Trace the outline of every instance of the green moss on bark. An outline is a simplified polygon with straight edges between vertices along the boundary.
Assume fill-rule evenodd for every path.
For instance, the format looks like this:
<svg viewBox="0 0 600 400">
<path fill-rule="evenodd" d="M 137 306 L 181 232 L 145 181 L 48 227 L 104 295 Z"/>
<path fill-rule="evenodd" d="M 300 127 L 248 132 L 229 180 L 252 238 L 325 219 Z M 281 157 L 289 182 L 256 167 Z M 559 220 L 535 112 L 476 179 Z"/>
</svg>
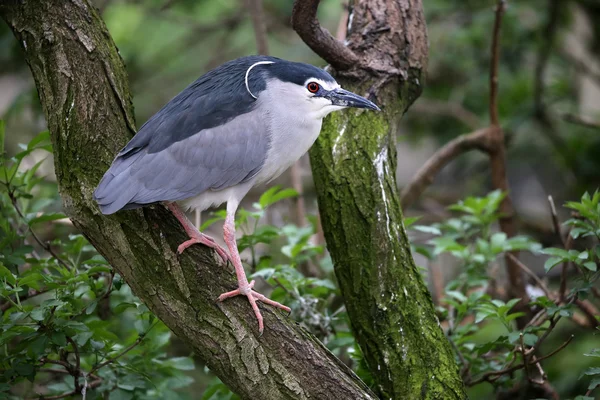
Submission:
<svg viewBox="0 0 600 400">
<path fill-rule="evenodd" d="M 328 247 L 334 262 L 335 270 L 355 334 L 376 382 L 380 397 L 387 399 L 463 399 L 465 394 L 451 347 L 444 335 L 437 319 L 430 294 L 411 255 L 409 242 L 402 222 L 403 218 L 395 178 L 396 161 L 395 140 L 397 117 L 405 109 L 414 91 L 407 82 L 400 85 L 391 84 L 381 90 L 378 100 L 384 111 L 380 113 L 351 110 L 329 116 L 324 122 L 322 133 L 310 153 L 321 217 Z M 358 87 L 347 80 L 343 86 L 359 93 L 364 92 L 365 85 Z"/>
</svg>

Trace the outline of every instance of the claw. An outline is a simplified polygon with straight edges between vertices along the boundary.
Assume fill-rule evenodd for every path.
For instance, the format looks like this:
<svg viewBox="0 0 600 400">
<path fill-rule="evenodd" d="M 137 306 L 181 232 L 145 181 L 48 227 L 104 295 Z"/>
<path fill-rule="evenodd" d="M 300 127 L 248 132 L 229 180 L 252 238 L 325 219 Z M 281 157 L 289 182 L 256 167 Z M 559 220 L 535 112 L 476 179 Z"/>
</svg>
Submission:
<svg viewBox="0 0 600 400">
<path fill-rule="evenodd" d="M 261 294 L 253 290 L 252 289 L 255 282 L 252 281 L 246 285 L 238 287 L 238 289 L 221 294 L 218 299 L 219 301 L 223 301 L 228 298 L 243 295 L 247 297 L 252 307 L 259 324 L 259 335 L 261 337 L 264 329 L 263 318 L 257 304 L 257 300 L 264 303 L 283 310 L 290 314 L 292 310 L 288 307 L 272 300 Z"/>
</svg>

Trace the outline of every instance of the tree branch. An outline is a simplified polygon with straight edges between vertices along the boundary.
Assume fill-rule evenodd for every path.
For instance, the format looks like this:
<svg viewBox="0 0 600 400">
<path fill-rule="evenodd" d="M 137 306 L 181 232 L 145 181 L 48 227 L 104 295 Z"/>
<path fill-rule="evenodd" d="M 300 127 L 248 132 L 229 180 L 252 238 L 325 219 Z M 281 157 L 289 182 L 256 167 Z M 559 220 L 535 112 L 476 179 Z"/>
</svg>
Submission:
<svg viewBox="0 0 600 400">
<path fill-rule="evenodd" d="M 488 127 L 468 134 L 462 135 L 450 141 L 429 158 L 425 164 L 420 168 L 410 181 L 403 189 L 401 193 L 401 204 L 404 209 L 410 207 L 425 190 L 428 186 L 432 184 L 438 173 L 449 163 L 462 154 L 471 150 L 477 149 L 487 153 L 491 152 L 490 133 L 493 130 L 498 130 L 498 127 Z"/>
<path fill-rule="evenodd" d="M 347 40 L 348 47 L 358 59 L 351 71 L 341 71 L 332 63 L 335 79 L 346 89 L 372 97 L 384 111 L 377 113 L 351 111 L 333 114 L 324 120 L 322 132 L 310 151 L 311 163 L 318 199 L 320 215 L 336 275 L 355 336 L 374 381 L 380 398 L 462 399 L 466 397 L 451 345 L 440 328 L 430 294 L 411 256 L 409 241 L 402 223 L 403 217 L 395 178 L 396 162 L 395 141 L 397 121 L 420 94 L 428 60 L 426 27 L 422 2 L 418 0 L 363 0 L 352 2 Z M 298 0 L 295 4 L 294 27 L 314 50 L 327 43 L 327 38 L 314 47 L 305 33 L 315 31 L 317 0 Z"/>
<path fill-rule="evenodd" d="M 500 32 L 502 19 L 505 7 L 505 0 L 498 0 L 496 7 L 492 39 L 490 71 L 490 98 L 489 103 L 490 123 L 493 125 L 499 125 L 499 121 L 497 101 L 498 93 L 498 72 L 500 53 Z"/>
<path fill-rule="evenodd" d="M 509 238 L 515 236 L 517 230 L 514 221 L 514 211 L 510 194 L 506 170 L 506 151 L 504 143 L 504 133 L 502 129 L 497 129 L 490 135 L 493 143 L 493 150 L 490 154 L 490 164 L 493 189 L 498 189 L 506 194 L 499 207 L 501 216 L 499 220 L 500 228 Z M 495 13 L 491 50 L 490 81 L 490 98 L 489 103 L 490 121 L 493 126 L 500 126 L 497 103 L 498 91 L 498 76 L 500 53 L 500 30 L 505 7 L 505 0 L 498 0 Z M 521 299 L 517 306 L 517 310 L 531 314 L 527 305 L 529 301 L 521 269 L 507 253 L 505 260 L 509 281 L 509 296 Z M 522 329 L 531 315 L 517 319 L 517 325 Z M 517 252 L 512 254 L 517 259 Z"/>
<path fill-rule="evenodd" d="M 342 43 L 332 36 L 330 32 L 323 28 L 320 24 L 317 17 L 317 12 L 320 0 L 296 0 L 293 7 L 291 23 L 293 28 L 308 46 L 327 62 L 331 64 L 336 70 L 347 70 L 357 66 L 359 60 L 355 53 Z"/>
<path fill-rule="evenodd" d="M 256 321 L 247 301 L 236 298 L 217 304 L 218 295 L 235 287 L 236 281 L 231 271 L 218 263 L 214 252 L 202 246 L 192 246 L 181 255 L 176 252 L 177 246 L 187 238 L 180 224 L 164 206 L 156 205 L 133 211 L 123 211 L 107 217 L 100 213 L 92 195 L 94 189 L 116 154 L 132 136 L 127 122 L 134 120 L 128 81 L 123 62 L 102 20 L 89 0 L 69 1 L 56 0 L 23 2 L 16 0 L 0 1 L 0 17 L 6 21 L 21 45 L 34 77 L 53 143 L 56 175 L 66 214 L 131 287 L 133 291 L 175 334 L 192 348 L 197 356 L 229 387 L 243 398 L 257 398 L 267 400 L 294 399 L 374 399 L 375 395 L 353 372 L 330 353 L 319 341 L 281 313 L 266 306 L 260 305 L 267 328 L 262 337 L 258 336 Z"/>
<path fill-rule="evenodd" d="M 268 41 L 265 17 L 263 10 L 262 0 L 246 0 L 247 5 L 252 19 L 254 30 L 257 49 L 257 53 L 263 55 L 269 55 L 268 45 Z"/>
</svg>

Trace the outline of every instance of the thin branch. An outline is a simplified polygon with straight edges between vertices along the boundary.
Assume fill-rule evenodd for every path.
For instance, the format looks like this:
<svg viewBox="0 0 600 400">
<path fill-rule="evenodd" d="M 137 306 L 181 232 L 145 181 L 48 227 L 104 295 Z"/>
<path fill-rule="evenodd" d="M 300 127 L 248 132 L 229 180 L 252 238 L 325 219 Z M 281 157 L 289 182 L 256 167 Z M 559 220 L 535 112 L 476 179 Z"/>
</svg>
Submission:
<svg viewBox="0 0 600 400">
<path fill-rule="evenodd" d="M 476 130 L 481 125 L 479 116 L 466 108 L 461 104 L 457 102 L 450 102 L 440 101 L 433 99 L 421 98 L 411 106 L 411 111 L 412 111 L 418 114 L 426 114 L 453 118 L 459 121 L 472 130 Z"/>
<path fill-rule="evenodd" d="M 548 299 L 552 299 L 552 296 L 548 288 L 540 278 L 523 263 L 511 253 L 507 253 L 507 257 L 512 260 L 515 264 L 535 281 L 539 288 L 543 291 L 545 295 Z"/>
<path fill-rule="evenodd" d="M 588 326 L 594 328 L 600 326 L 600 321 L 596 318 L 600 315 L 600 311 L 589 301 L 585 300 L 575 299 L 574 303 L 582 312 L 585 316 L 588 322 Z"/>
<path fill-rule="evenodd" d="M 267 31 L 264 12 L 263 7 L 262 0 L 245 0 L 252 20 L 254 30 L 257 49 L 258 54 L 267 55 L 269 54 L 268 47 L 268 42 Z"/>
<path fill-rule="evenodd" d="M 144 334 L 140 334 L 138 338 L 130 345 L 114 357 L 108 359 L 92 368 L 88 375 L 90 375 L 94 373 L 105 366 L 113 362 L 124 355 L 130 351 L 142 342 L 148 333 L 156 324 L 156 321 Z"/>
<path fill-rule="evenodd" d="M 555 233 L 559 239 L 563 247 L 566 248 L 566 244 L 564 239 L 561 233 L 560 224 L 557 213 L 554 201 L 552 196 L 548 196 L 548 200 L 550 208 L 554 230 Z M 565 298 L 567 283 L 567 273 L 569 265 L 569 262 L 565 262 L 562 266 L 560 286 L 559 289 L 559 303 L 564 302 Z"/>
<path fill-rule="evenodd" d="M 489 139 L 490 135 L 490 131 L 500 129 L 497 127 L 488 127 L 468 134 L 462 135 L 450 141 L 435 153 L 417 172 L 401 192 L 401 204 L 404 209 L 412 205 L 423 192 L 434 180 L 437 174 L 450 162 L 460 155 L 468 151 L 476 149 L 486 152 L 491 151 L 491 145 Z"/>
<path fill-rule="evenodd" d="M 49 244 L 43 242 L 37 235 L 28 224 L 29 231 L 37 243 L 62 265 L 71 271 L 71 267 L 64 261 L 54 252 Z M 14 196 L 12 192 L 8 192 L 9 196 L 14 209 L 23 221 L 27 222 L 26 218 L 20 209 L 18 205 L 17 200 Z"/>
<path fill-rule="evenodd" d="M 503 375 L 509 374 L 520 369 L 524 368 L 525 364 L 518 364 L 518 365 L 506 368 L 501 370 L 495 371 L 490 371 L 485 373 L 480 377 L 478 379 L 467 382 L 466 381 L 466 385 L 473 386 L 479 383 L 486 381 L 492 382 L 496 380 Z M 568 340 L 563 343 L 556 349 L 550 353 L 542 357 L 538 358 L 534 362 L 527 365 L 532 365 L 553 356 L 563 349 L 571 342 L 574 337 L 575 336 L 571 335 Z"/>
<path fill-rule="evenodd" d="M 40 361 L 41 365 L 48 364 L 53 364 L 60 365 L 66 368 L 68 370 L 66 371 L 71 371 L 74 367 L 69 363 L 65 361 L 59 360 L 54 360 L 44 357 L 40 359 Z"/>
<path fill-rule="evenodd" d="M 462 366 L 460 370 L 460 375 L 463 379 L 468 376 L 469 370 L 469 364 L 464 357 L 464 356 L 450 336 L 448 334 L 447 338 L 454 350 L 458 357 L 460 361 Z"/>
<path fill-rule="evenodd" d="M 317 17 L 317 12 L 320 0 L 296 0 L 293 7 L 291 23 L 293 28 L 308 46 L 337 70 L 348 70 L 360 63 L 357 56 L 341 42 L 332 36 L 330 32 L 323 28 L 320 24 Z"/>
<path fill-rule="evenodd" d="M 544 83 L 545 72 L 549 60 L 557 30 L 559 17 L 560 0 L 548 0 L 548 21 L 544 29 L 543 34 L 544 41 L 543 41 L 539 51 L 535 68 L 534 83 L 534 105 L 536 113 L 537 113 L 544 109 L 543 98 L 545 86 Z"/>
<path fill-rule="evenodd" d="M 507 194 L 500 204 L 499 209 L 501 215 L 499 222 L 501 231 L 509 238 L 515 236 L 517 230 L 514 221 L 514 210 L 509 190 L 504 140 L 504 133 L 500 126 L 497 103 L 498 89 L 498 76 L 500 53 L 500 29 L 505 8 L 505 0 L 498 0 L 496 8 L 491 49 L 490 82 L 490 91 L 489 108 L 491 125 L 499 128 L 490 132 L 490 138 L 493 144 L 493 150 L 490 154 L 490 163 L 492 187 Z M 529 300 L 521 268 L 507 254 L 505 258 L 507 273 L 510 282 L 509 291 L 510 296 L 522 300 L 516 305 L 517 310 L 526 312 L 530 311 L 527 307 Z M 517 318 L 517 327 L 522 328 L 528 317 Z M 517 253 L 513 251 L 515 258 Z"/>
<path fill-rule="evenodd" d="M 79 350 L 77 345 L 72 339 L 72 338 L 67 336 L 66 339 L 72 346 L 74 351 L 75 357 L 75 366 L 71 373 L 73 375 L 74 381 L 74 387 L 76 392 L 79 393 L 81 388 L 79 382 L 79 375 L 81 374 L 80 363 L 80 357 Z"/>
<path fill-rule="evenodd" d="M 27 293 L 19 296 L 20 301 L 26 301 L 24 300 L 30 299 L 34 297 L 48 292 L 49 290 L 47 289 L 46 289 L 38 291 L 36 290 L 31 290 Z M 12 307 L 13 305 L 14 304 L 9 301 L 4 303 L 0 304 L 0 311 L 4 312 L 5 311 Z"/>
<path fill-rule="evenodd" d="M 500 31 L 502 18 L 505 8 L 505 0 L 498 0 L 496 7 L 492 41 L 490 76 L 490 96 L 489 105 L 490 121 L 492 125 L 499 125 L 498 109 L 497 105 L 498 85 L 498 70 L 500 54 Z"/>
<path fill-rule="evenodd" d="M 562 114 L 562 119 L 568 122 L 586 127 L 591 129 L 600 130 L 600 122 L 591 120 L 591 119 L 573 114 L 568 113 L 563 115 Z"/>
<path fill-rule="evenodd" d="M 76 389 L 74 390 L 69 392 L 54 396 L 38 395 L 38 397 L 32 398 L 29 400 L 52 400 L 61 399 L 75 395 L 79 393 Z M 92 389 L 98 387 L 102 382 L 101 378 L 88 384 L 87 388 Z"/>
</svg>

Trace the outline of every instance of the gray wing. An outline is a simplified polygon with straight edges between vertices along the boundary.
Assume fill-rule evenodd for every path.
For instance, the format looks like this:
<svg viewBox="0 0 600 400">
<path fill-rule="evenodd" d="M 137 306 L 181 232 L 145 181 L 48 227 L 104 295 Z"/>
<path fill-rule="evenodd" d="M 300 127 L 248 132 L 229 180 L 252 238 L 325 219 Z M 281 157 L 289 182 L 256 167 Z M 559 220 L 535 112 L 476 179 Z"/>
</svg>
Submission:
<svg viewBox="0 0 600 400">
<path fill-rule="evenodd" d="M 256 176 L 264 164 L 270 143 L 270 136 L 264 119 L 250 113 L 245 113 L 220 126 L 205 129 L 156 152 L 152 152 L 150 143 L 140 148 L 126 147 L 116 158 L 93 194 L 103 214 L 110 214 L 122 209 L 136 208 L 148 204 L 161 201 L 177 201 L 198 195 L 208 190 L 221 190 L 249 180 Z"/>
</svg>

